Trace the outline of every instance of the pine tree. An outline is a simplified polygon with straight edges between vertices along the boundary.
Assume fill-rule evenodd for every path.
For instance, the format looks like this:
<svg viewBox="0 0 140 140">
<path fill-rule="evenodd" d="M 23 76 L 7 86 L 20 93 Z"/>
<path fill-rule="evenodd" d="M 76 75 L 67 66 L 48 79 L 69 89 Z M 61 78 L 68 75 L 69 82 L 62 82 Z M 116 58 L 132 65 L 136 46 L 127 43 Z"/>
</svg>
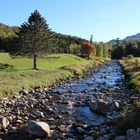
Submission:
<svg viewBox="0 0 140 140">
<path fill-rule="evenodd" d="M 20 28 L 20 30 L 18 34 L 21 44 L 22 42 L 21 52 L 25 54 L 32 54 L 33 56 L 33 69 L 37 69 L 37 65 L 36 61 L 37 57 L 37 53 L 44 48 L 46 48 L 47 47 L 49 42 L 49 38 L 51 34 L 51 30 L 50 30 L 48 25 L 45 19 L 40 14 L 36 9 L 33 14 L 32 12 L 31 15 L 28 20 L 28 22 L 23 23 Z"/>
</svg>

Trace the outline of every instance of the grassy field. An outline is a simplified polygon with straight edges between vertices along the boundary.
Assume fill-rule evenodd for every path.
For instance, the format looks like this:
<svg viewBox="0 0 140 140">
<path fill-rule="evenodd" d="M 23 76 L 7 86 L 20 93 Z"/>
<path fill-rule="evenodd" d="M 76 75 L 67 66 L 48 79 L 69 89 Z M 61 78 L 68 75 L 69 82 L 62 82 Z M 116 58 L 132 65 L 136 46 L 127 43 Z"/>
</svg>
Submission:
<svg viewBox="0 0 140 140">
<path fill-rule="evenodd" d="M 56 69 L 62 67 L 66 65 L 73 64 L 82 64 L 87 62 L 87 60 L 73 55 L 67 54 L 55 54 L 51 55 L 47 55 L 49 56 L 45 58 L 38 58 L 37 61 L 38 68 L 42 70 L 49 69 Z M 11 58 L 8 53 L 0 53 L 0 71 L 5 71 L 3 72 L 7 71 L 9 72 L 14 71 L 31 70 L 33 66 L 32 67 L 33 63 L 33 59 L 31 58 L 27 58 L 19 57 Z"/>
<path fill-rule="evenodd" d="M 60 79 L 67 79 L 65 78 L 74 76 L 73 73 L 75 73 L 79 75 L 82 75 L 86 67 L 89 67 L 94 64 L 96 66 L 105 61 L 104 59 L 96 58 L 95 58 L 91 60 L 87 60 L 73 55 L 67 54 L 58 54 L 50 55 L 45 58 L 39 58 L 37 61 L 37 65 L 39 69 L 40 70 L 33 70 L 32 67 L 32 58 L 28 58 L 22 57 L 11 58 L 8 53 L 0 53 L 0 97 L 4 97 L 6 96 L 10 97 L 14 95 L 17 91 L 18 92 L 23 89 L 30 90 L 33 88 L 38 87 L 47 87 Z"/>
<path fill-rule="evenodd" d="M 120 61 L 120 62 L 123 66 L 125 71 L 128 75 L 130 77 L 129 81 L 130 79 L 130 83 L 133 87 L 134 85 L 134 87 L 140 94 L 140 58 L 134 58 L 128 59 L 128 58 Z"/>
</svg>

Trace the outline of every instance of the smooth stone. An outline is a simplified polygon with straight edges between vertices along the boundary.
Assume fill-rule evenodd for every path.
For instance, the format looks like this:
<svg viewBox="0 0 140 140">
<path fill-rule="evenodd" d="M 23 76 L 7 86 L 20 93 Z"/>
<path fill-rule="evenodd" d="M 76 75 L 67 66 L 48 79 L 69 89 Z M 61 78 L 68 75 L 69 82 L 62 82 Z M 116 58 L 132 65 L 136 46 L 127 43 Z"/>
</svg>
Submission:
<svg viewBox="0 0 140 140">
<path fill-rule="evenodd" d="M 79 131 L 77 132 L 82 134 L 85 133 L 85 130 L 80 127 L 77 127 L 76 130 Z"/>
<path fill-rule="evenodd" d="M 140 134 L 136 134 L 131 137 L 127 139 L 129 140 L 140 140 Z"/>
<path fill-rule="evenodd" d="M 0 116 L 0 130 L 1 128 L 4 129 L 10 124 L 9 120 L 5 117 L 4 116 Z"/>
<path fill-rule="evenodd" d="M 111 102 L 107 102 L 102 99 L 98 99 L 98 100 L 90 102 L 90 109 L 95 112 L 100 113 L 104 115 L 105 115 L 110 112 L 115 111 L 119 109 L 119 103 L 115 101 Z"/>
<path fill-rule="evenodd" d="M 89 137 L 85 137 L 84 140 L 96 140 L 91 136 L 87 136 Z"/>
<path fill-rule="evenodd" d="M 140 134 L 140 128 L 137 128 L 137 134 Z"/>
<path fill-rule="evenodd" d="M 20 93 L 24 95 L 28 95 L 28 91 L 24 90 L 21 90 Z"/>
<path fill-rule="evenodd" d="M 44 117 L 44 113 L 39 111 L 35 111 L 33 114 L 38 118 Z"/>
<path fill-rule="evenodd" d="M 100 130 L 100 135 L 105 135 L 107 132 L 107 130 L 103 128 Z"/>
<path fill-rule="evenodd" d="M 30 121 L 22 128 L 21 129 L 22 131 L 27 133 L 33 136 L 36 136 L 40 138 L 42 137 L 46 137 L 50 135 L 50 126 L 45 122 L 39 122 L 31 120 L 32 121 Z"/>
<path fill-rule="evenodd" d="M 126 140 L 126 137 L 124 136 L 117 136 L 117 138 L 116 136 L 114 140 Z"/>
<path fill-rule="evenodd" d="M 96 139 L 98 140 L 109 140 L 109 138 L 107 137 L 101 137 L 101 136 Z"/>
<path fill-rule="evenodd" d="M 127 138 L 129 138 L 137 133 L 136 132 L 134 129 L 128 129 L 126 133 L 127 134 Z"/>
</svg>

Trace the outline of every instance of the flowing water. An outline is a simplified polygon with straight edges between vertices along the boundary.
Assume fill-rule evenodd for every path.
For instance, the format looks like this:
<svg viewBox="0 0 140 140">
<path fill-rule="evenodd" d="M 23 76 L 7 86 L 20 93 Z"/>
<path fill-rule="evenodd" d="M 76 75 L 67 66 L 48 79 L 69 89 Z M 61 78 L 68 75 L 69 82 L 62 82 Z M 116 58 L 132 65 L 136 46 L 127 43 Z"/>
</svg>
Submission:
<svg viewBox="0 0 140 140">
<path fill-rule="evenodd" d="M 87 77 L 76 82 L 67 83 L 64 85 L 59 86 L 54 89 L 52 89 L 48 92 L 41 89 L 41 91 L 32 92 L 26 96 L 22 95 L 20 99 L 14 99 L 16 100 L 14 104 L 4 104 L 5 117 L 7 114 L 11 115 L 16 116 L 22 120 L 22 124 L 26 124 L 29 119 L 37 120 L 34 116 L 34 111 L 38 110 L 44 113 L 45 117 L 41 118 L 42 119 L 48 123 L 55 133 L 54 139 L 60 138 L 63 140 L 70 138 L 74 137 L 75 139 L 80 140 L 84 138 L 84 133 L 77 133 L 77 127 L 86 125 L 90 127 L 84 130 L 88 133 L 88 129 L 92 130 L 92 128 L 97 128 L 93 126 L 99 127 L 105 124 L 106 120 L 111 118 L 116 115 L 114 111 L 109 114 L 104 116 L 91 111 L 89 106 L 90 102 L 100 99 L 106 101 L 110 100 L 114 101 L 123 102 L 122 95 L 124 92 L 124 77 L 123 72 L 121 67 L 117 61 L 110 61 L 95 70 L 94 73 Z M 16 140 L 14 139 L 23 140 L 27 139 L 29 140 L 33 140 L 35 139 L 27 135 L 23 135 L 20 131 L 15 132 L 11 132 L 3 136 L 7 140 Z M 12 124 L 13 126 L 11 130 L 16 127 L 17 128 L 16 120 L 13 120 Z M 19 112 L 18 114 L 17 116 L 17 112 Z M 19 122 L 18 125 L 20 127 Z M 65 136 L 64 134 L 65 131 Z"/>
<path fill-rule="evenodd" d="M 101 97 L 105 99 L 109 97 L 105 96 L 110 93 L 116 95 L 114 94 L 119 94 L 122 90 L 122 86 L 124 79 L 124 77 L 121 66 L 115 61 L 111 61 L 109 62 L 97 69 L 95 73 L 89 77 L 85 79 L 83 79 L 77 82 L 69 83 L 58 87 L 53 91 L 56 93 L 64 96 L 64 100 L 68 100 L 68 104 L 67 108 L 65 108 L 65 104 L 63 108 L 67 109 L 70 112 L 81 121 L 84 122 L 91 124 L 92 123 L 99 125 L 103 123 L 106 118 L 106 117 L 92 112 L 89 107 L 89 102 L 92 100 L 94 100 L 101 96 Z M 75 103 L 79 101 L 79 103 L 81 100 L 81 103 L 75 105 Z"/>
</svg>

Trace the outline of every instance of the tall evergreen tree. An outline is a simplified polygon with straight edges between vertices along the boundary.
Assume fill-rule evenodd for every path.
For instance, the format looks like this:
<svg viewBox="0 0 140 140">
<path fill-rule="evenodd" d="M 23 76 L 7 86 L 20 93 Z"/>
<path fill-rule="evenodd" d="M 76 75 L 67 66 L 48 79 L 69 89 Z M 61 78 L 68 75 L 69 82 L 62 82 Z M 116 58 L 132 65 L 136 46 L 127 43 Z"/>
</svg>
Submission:
<svg viewBox="0 0 140 140">
<path fill-rule="evenodd" d="M 37 57 L 37 53 L 44 48 L 46 48 L 48 45 L 49 39 L 48 39 L 51 33 L 51 30 L 50 30 L 48 25 L 46 21 L 36 9 L 31 15 L 28 20 L 28 22 L 23 23 L 20 28 L 20 30 L 18 34 L 21 44 L 22 42 L 21 52 L 25 54 L 32 54 L 33 56 L 33 69 L 37 69 L 37 65 L 36 61 Z"/>
</svg>

